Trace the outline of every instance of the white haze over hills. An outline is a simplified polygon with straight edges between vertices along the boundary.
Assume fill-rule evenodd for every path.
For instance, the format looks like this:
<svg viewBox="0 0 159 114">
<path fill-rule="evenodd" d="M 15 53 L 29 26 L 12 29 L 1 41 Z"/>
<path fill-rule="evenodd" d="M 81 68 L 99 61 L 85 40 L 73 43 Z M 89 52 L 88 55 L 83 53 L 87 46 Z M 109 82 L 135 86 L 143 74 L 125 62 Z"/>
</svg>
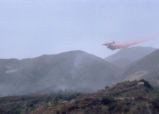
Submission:
<svg viewBox="0 0 159 114">
<path fill-rule="evenodd" d="M 16 59 L 0 59 L 0 96 L 16 95 L 37 94 L 41 94 L 52 93 L 60 91 L 68 91 L 89 92 L 96 91 L 102 89 L 106 86 L 108 86 L 120 81 L 122 81 L 123 77 L 121 74 L 126 71 L 121 68 L 125 64 L 122 60 L 119 66 L 115 64 L 111 61 L 108 62 L 105 60 L 92 54 L 87 53 L 83 51 L 77 50 L 76 51 L 72 51 L 60 53 L 55 55 L 45 55 L 34 58 L 29 58 L 20 60 Z M 138 60 L 143 58 L 154 50 L 154 48 L 140 47 L 136 47 L 132 48 L 128 48 L 117 53 L 118 56 L 112 55 L 112 59 L 116 57 L 120 60 L 120 57 L 127 57 L 130 62 L 134 63 Z M 139 55 L 132 59 L 132 58 L 129 52 L 140 53 Z"/>
<path fill-rule="evenodd" d="M 158 62 L 159 54 L 159 50 L 157 50 L 139 60 L 135 62 L 128 67 L 127 68 L 123 74 L 123 79 L 130 80 L 140 79 L 144 79 L 148 80 L 151 84 L 157 86 L 158 88 L 159 84 L 159 60 Z"/>
<path fill-rule="evenodd" d="M 123 49 L 114 54 L 110 55 L 111 56 L 106 57 L 106 61 L 107 61 L 116 66 L 123 69 L 127 68 L 128 66 L 137 61 L 148 55 L 154 51 L 156 50 L 156 48 L 148 47 L 143 47 L 139 46 L 141 47 L 137 46 L 139 47 L 132 47 Z"/>
<path fill-rule="evenodd" d="M 158 13 L 159 9 L 159 4 L 158 0 L 117 0 L 0 0 L 0 58 L 27 58 L 39 56 L 45 54 L 54 54 L 66 51 L 75 50 L 82 50 L 104 58 L 112 53 L 112 51 L 107 49 L 100 44 L 113 41 L 120 42 L 135 40 L 144 37 L 150 37 L 154 35 L 158 34 L 159 26 L 159 22 L 158 24 L 159 17 Z M 144 46 L 149 46 L 158 47 L 158 40 L 141 44 Z"/>
<path fill-rule="evenodd" d="M 121 79 L 122 66 L 117 66 L 111 61 L 108 62 L 103 58 L 117 52 L 117 57 L 122 57 L 126 55 L 128 60 L 131 59 L 130 62 L 135 62 L 152 52 L 155 47 L 159 48 L 158 44 L 158 40 L 153 40 L 139 45 L 143 46 L 143 51 L 145 46 L 149 46 L 154 48 L 146 48 L 146 52 L 142 53 L 139 49 L 135 47 L 122 50 L 112 51 L 101 45 L 106 42 L 122 42 L 131 41 L 146 37 L 150 38 L 159 33 L 159 22 L 158 24 L 159 17 L 158 13 L 159 9 L 159 1 L 157 0 L 111 0 L 0 0 L 0 58 L 5 58 L 0 60 L 0 96 L 15 95 L 19 95 L 35 93 L 48 93 L 63 90 L 88 91 L 96 91 L 103 88 L 107 85 L 115 83 Z M 140 56 L 133 56 L 133 61 L 132 61 L 132 56 L 129 56 L 129 51 Z M 127 65 L 128 61 L 125 63 L 118 63 L 118 65 Z M 155 56 L 156 59 L 158 57 L 158 53 Z M 16 59 L 6 59 L 8 58 L 18 58 Z M 147 58 L 141 61 L 149 60 Z M 134 51 L 130 50 L 132 49 L 137 49 Z M 158 62 L 154 65 L 158 66 Z M 78 50 L 84 50 L 82 51 L 76 51 Z"/>
<path fill-rule="evenodd" d="M 52 93 L 60 91 L 69 91 L 86 92 L 90 92 L 98 90 L 103 88 L 107 85 L 110 85 L 119 80 L 117 76 L 120 72 L 118 68 L 105 61 L 105 60 L 90 54 L 86 53 L 82 51 L 69 51 L 71 52 L 66 52 L 55 55 L 46 55 L 35 58 L 25 59 L 21 60 L 13 59 L 0 59 L 0 96 L 16 95 L 37 94 L 41 94 Z"/>
</svg>

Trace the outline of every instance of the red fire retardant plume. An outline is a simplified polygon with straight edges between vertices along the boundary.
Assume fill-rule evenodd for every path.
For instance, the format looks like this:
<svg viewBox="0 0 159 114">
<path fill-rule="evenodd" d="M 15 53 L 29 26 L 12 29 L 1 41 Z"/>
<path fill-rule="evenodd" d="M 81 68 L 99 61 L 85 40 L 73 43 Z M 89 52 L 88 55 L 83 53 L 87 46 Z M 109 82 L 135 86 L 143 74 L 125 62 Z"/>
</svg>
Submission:
<svg viewBox="0 0 159 114">
<path fill-rule="evenodd" d="M 142 39 L 134 41 L 122 43 L 119 43 L 113 44 L 111 45 L 115 48 L 119 48 L 119 49 L 123 48 L 127 48 L 131 46 L 136 45 L 143 42 L 149 41 L 157 38 L 144 38 L 146 39 Z"/>
</svg>

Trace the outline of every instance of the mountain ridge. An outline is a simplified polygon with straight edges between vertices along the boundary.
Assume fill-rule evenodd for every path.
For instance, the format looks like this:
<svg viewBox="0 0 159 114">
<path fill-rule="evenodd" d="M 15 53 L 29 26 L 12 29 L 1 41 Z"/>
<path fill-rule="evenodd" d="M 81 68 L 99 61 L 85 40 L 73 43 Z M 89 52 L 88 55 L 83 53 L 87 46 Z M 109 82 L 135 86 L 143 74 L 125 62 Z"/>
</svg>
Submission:
<svg viewBox="0 0 159 114">
<path fill-rule="evenodd" d="M 122 69 L 125 69 L 126 68 L 134 62 L 138 60 L 143 58 L 145 56 L 156 50 L 155 48 L 149 47 L 141 47 L 137 46 L 139 47 L 133 47 L 120 50 L 116 53 L 107 57 L 106 59 L 105 57 L 105 60 Z"/>
<path fill-rule="evenodd" d="M 114 66 L 107 62 L 105 60 L 91 54 L 81 51 L 77 50 L 79 51 L 72 51 L 56 54 L 58 55 L 45 55 L 34 58 L 24 59 L 20 60 L 14 59 L 1 59 L 0 62 L 0 91 L 2 96 L 7 95 L 17 95 L 18 93 L 23 94 L 29 94 L 38 92 L 43 93 L 48 92 L 46 93 L 62 90 L 62 91 L 69 90 L 85 91 L 89 90 L 94 91 L 98 89 L 102 88 L 107 85 L 109 85 L 116 81 L 118 77 L 117 76 L 119 70 Z M 93 84 L 95 86 L 92 88 Z"/>
<path fill-rule="evenodd" d="M 158 68 L 159 70 L 159 64 L 158 60 L 159 56 L 159 50 L 157 50 L 155 51 L 141 59 L 142 60 L 137 61 L 134 63 L 129 67 L 127 69 L 123 74 L 124 78 L 127 79 L 133 80 L 134 79 L 140 79 L 142 78 L 147 80 L 151 82 L 150 83 L 157 86 L 159 83 L 159 73 Z"/>
</svg>

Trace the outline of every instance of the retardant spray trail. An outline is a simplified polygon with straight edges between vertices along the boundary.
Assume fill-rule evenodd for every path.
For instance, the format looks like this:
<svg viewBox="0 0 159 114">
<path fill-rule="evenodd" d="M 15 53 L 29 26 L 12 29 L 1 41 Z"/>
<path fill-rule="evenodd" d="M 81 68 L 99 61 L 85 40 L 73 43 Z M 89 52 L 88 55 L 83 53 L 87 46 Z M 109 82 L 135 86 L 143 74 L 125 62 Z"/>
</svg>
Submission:
<svg viewBox="0 0 159 114">
<path fill-rule="evenodd" d="M 140 39 L 142 40 L 138 40 L 129 42 L 122 43 L 112 44 L 113 47 L 118 48 L 127 48 L 131 46 L 136 45 L 140 43 L 142 43 L 148 41 L 148 39 Z"/>
<path fill-rule="evenodd" d="M 146 42 L 157 39 L 159 37 L 156 36 L 154 37 L 148 38 L 144 38 L 137 40 L 129 42 L 119 43 L 111 42 L 113 43 L 109 43 L 103 44 L 106 46 L 110 49 L 114 50 L 117 49 L 127 48 L 131 46 L 136 45 L 141 43 Z"/>
</svg>

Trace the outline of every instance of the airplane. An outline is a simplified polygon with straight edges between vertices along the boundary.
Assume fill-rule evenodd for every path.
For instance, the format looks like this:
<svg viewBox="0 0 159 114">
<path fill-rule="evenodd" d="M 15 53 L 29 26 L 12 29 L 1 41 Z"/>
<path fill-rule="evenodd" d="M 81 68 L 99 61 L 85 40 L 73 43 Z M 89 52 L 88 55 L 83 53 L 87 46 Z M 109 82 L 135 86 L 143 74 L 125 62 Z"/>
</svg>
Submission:
<svg viewBox="0 0 159 114">
<path fill-rule="evenodd" d="M 145 40 L 141 39 L 143 40 L 138 40 L 129 42 L 119 43 L 115 43 L 114 41 L 112 42 L 103 44 L 103 45 L 112 50 L 121 49 L 127 48 L 131 46 L 135 45 L 142 42 L 147 41 Z"/>
<path fill-rule="evenodd" d="M 119 49 L 113 44 L 115 44 L 114 40 L 113 42 L 103 44 L 104 46 L 108 46 L 106 47 L 112 50 L 114 50 Z"/>
<path fill-rule="evenodd" d="M 128 48 L 128 47 L 136 45 L 140 43 L 146 42 L 157 38 L 155 37 L 153 38 L 144 38 L 137 40 L 127 42 L 117 43 L 113 42 L 115 41 L 112 42 L 103 44 L 103 45 L 112 50 L 121 49 Z"/>
</svg>

